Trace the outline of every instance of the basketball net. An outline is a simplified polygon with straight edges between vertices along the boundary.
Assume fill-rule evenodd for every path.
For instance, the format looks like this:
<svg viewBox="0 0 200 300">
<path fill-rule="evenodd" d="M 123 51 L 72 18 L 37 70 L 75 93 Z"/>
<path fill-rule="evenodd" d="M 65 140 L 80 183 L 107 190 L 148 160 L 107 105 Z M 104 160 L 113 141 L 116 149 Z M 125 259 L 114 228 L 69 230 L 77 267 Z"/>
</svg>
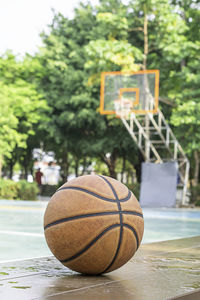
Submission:
<svg viewBox="0 0 200 300">
<path fill-rule="evenodd" d="M 117 116 L 120 117 L 127 119 L 131 116 L 130 115 L 132 108 L 133 104 L 132 106 L 132 101 L 126 98 L 122 98 L 120 99 L 114 100 L 114 104 L 115 110 Z"/>
</svg>

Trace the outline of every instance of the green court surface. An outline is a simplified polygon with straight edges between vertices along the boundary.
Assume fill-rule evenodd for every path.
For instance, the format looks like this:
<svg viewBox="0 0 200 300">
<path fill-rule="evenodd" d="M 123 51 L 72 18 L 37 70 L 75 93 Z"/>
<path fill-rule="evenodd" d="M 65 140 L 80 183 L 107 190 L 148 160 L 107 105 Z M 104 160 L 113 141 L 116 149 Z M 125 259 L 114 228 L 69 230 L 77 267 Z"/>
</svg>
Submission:
<svg viewBox="0 0 200 300">
<path fill-rule="evenodd" d="M 46 208 L 47 202 L 33 201 L 20 201 L 4 200 L 0 200 L 0 257 L 0 261 L 6 261 L 18 259 L 23 259 L 42 256 L 50 255 L 50 251 L 47 246 L 44 238 L 43 229 L 43 216 L 45 208 Z"/>
<path fill-rule="evenodd" d="M 52 255 L 46 244 L 43 233 L 43 217 L 46 206 L 48 202 L 44 201 L 22 201 L 0 200 L 0 262 L 22 259 L 38 257 Z M 163 209 L 143 208 L 145 226 L 145 230 L 142 244 L 152 242 L 182 238 L 200 235 L 200 210 L 188 209 Z"/>
</svg>

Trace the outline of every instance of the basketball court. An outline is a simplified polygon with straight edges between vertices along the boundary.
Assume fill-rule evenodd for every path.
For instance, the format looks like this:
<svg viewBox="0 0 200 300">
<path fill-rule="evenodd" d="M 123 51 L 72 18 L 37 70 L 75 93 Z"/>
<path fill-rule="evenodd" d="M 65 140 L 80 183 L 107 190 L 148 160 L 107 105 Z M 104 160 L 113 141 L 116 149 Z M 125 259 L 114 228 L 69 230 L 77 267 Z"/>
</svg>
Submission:
<svg viewBox="0 0 200 300">
<path fill-rule="evenodd" d="M 0 200 L 0 246 L 1 250 L 0 255 L 0 262 L 15 260 L 19 259 L 21 260 L 29 258 L 47 256 L 52 254 L 46 244 L 43 232 L 43 217 L 47 202 L 45 201 L 22 201 Z M 143 208 L 145 227 L 144 236 L 142 242 L 143 244 L 167 240 L 176 239 L 195 236 L 199 235 L 200 221 L 200 210 L 196 209 L 183 209 Z"/>
</svg>

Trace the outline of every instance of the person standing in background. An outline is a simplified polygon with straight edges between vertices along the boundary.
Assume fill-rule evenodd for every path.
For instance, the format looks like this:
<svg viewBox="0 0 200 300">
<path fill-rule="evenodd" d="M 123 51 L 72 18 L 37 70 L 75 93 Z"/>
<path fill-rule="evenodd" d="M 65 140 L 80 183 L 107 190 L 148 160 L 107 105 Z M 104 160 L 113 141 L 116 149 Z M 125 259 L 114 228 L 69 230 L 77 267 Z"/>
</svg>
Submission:
<svg viewBox="0 0 200 300">
<path fill-rule="evenodd" d="M 42 169 L 39 168 L 35 174 L 35 179 L 38 185 L 39 189 L 39 193 L 41 194 L 42 182 L 42 178 L 43 174 L 40 170 Z"/>
</svg>

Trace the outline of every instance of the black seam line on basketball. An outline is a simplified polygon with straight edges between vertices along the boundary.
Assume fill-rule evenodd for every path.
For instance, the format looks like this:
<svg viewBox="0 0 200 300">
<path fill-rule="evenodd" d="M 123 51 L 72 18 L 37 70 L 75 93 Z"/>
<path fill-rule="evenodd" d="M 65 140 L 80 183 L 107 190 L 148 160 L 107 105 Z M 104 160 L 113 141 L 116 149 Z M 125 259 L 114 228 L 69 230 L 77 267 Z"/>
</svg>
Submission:
<svg viewBox="0 0 200 300">
<path fill-rule="evenodd" d="M 103 231 L 96 237 L 87 245 L 81 250 L 77 253 L 69 258 L 68 259 L 60 260 L 60 262 L 65 263 L 70 261 L 78 257 L 86 251 L 98 241 L 105 233 L 114 228 L 119 227 L 120 227 L 120 224 L 116 224 L 112 225 L 108 227 Z"/>
<path fill-rule="evenodd" d="M 116 202 L 116 199 L 113 199 L 101 196 L 93 192 L 83 188 L 77 187 L 64 187 L 59 189 L 55 192 L 58 192 L 62 190 L 76 190 L 81 191 L 96 197 L 102 200 L 110 202 Z M 119 199 L 120 202 L 124 202 L 128 201 L 131 197 L 131 192 L 129 191 L 127 196 L 125 198 Z"/>
<path fill-rule="evenodd" d="M 121 211 L 121 205 L 120 205 L 118 196 L 116 192 L 116 191 L 111 183 L 103 176 L 99 175 L 99 177 L 103 179 L 109 186 L 111 189 L 113 193 L 118 206 L 119 211 Z"/>
<path fill-rule="evenodd" d="M 123 226 L 129 228 L 133 233 L 136 239 L 137 245 L 137 250 L 139 247 L 139 240 L 138 235 L 136 231 L 133 227 L 128 224 L 124 223 Z"/>
<path fill-rule="evenodd" d="M 139 216 L 139 217 L 143 218 L 143 214 L 133 211 L 122 211 L 122 214 L 126 214 Z"/>
<path fill-rule="evenodd" d="M 121 225 L 120 232 L 119 243 L 121 244 L 121 241 L 123 229 L 122 221 L 123 223 L 123 217 L 121 207 L 120 201 L 119 199 L 116 191 L 112 184 L 103 176 L 101 175 L 98 176 L 101 178 L 108 184 L 112 191 L 115 197 L 117 204 L 118 208 L 120 215 L 119 213 L 120 221 L 120 227 Z M 120 247 L 116 248 L 118 249 Z M 118 245 L 118 247 L 119 246 L 121 245 Z M 130 194 L 131 196 L 131 193 Z"/>
<path fill-rule="evenodd" d="M 122 240 L 123 230 L 123 217 L 121 207 L 121 205 L 116 191 L 112 184 L 103 176 L 99 175 L 110 187 L 114 195 L 118 206 L 120 221 L 120 231 L 118 244 L 115 255 L 114 256 L 111 262 L 110 263 L 103 272 L 103 273 L 107 271 L 114 263 L 116 259 L 119 252 Z"/>
<path fill-rule="evenodd" d="M 64 218 L 60 219 L 48 224 L 44 227 L 44 230 L 55 225 L 56 225 L 70 221 L 77 220 L 84 218 L 94 217 L 94 216 L 98 217 L 98 216 L 115 215 L 120 214 L 133 215 L 138 216 L 142 218 L 143 218 L 143 215 L 137 212 L 131 211 L 110 211 L 106 212 L 103 212 L 87 214 L 79 215 L 66 218 Z"/>
<path fill-rule="evenodd" d="M 116 259 L 119 252 L 119 251 L 121 244 L 122 240 L 123 228 L 123 223 L 122 225 L 120 221 L 120 233 L 119 240 L 117 248 L 115 255 L 112 260 L 111 262 L 102 273 L 104 273 L 112 266 Z"/>
</svg>

